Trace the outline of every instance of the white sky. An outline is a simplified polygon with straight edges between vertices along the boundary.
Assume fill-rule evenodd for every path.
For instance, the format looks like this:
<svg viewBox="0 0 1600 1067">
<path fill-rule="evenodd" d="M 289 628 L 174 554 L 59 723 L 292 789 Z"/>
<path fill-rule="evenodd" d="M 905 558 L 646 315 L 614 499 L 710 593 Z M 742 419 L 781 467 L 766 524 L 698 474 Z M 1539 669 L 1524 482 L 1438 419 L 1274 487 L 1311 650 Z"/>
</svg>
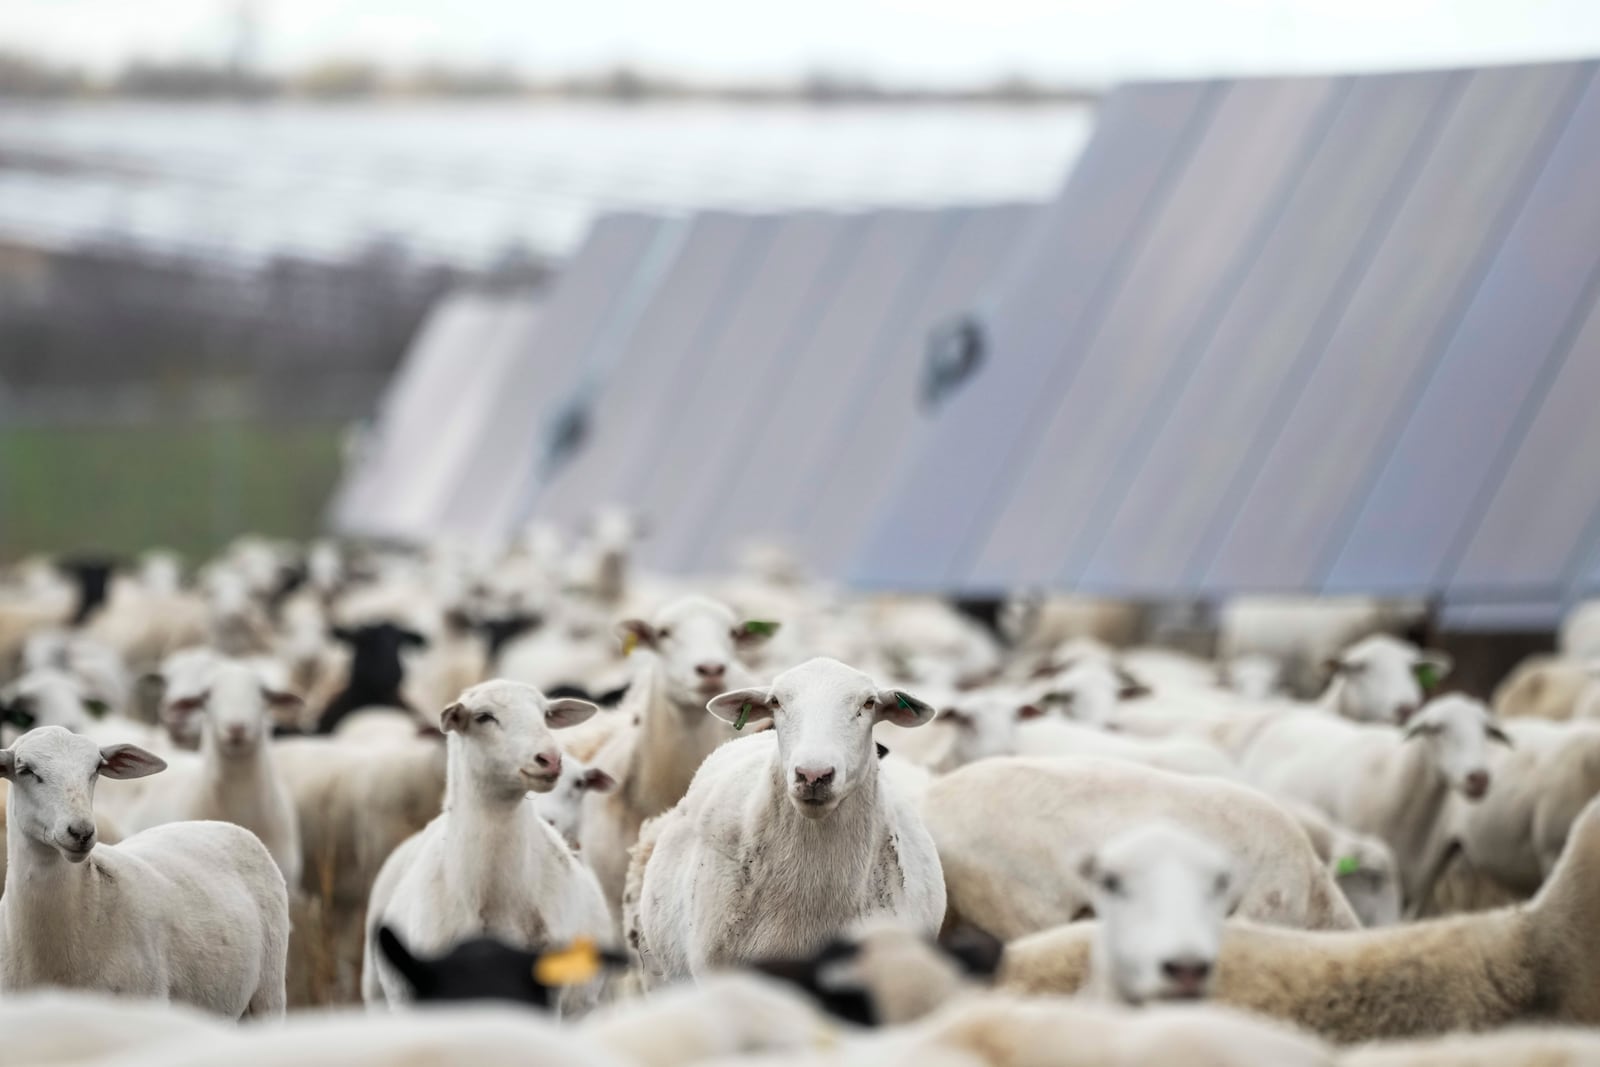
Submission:
<svg viewBox="0 0 1600 1067">
<path fill-rule="evenodd" d="M 972 82 L 1019 71 L 1045 80 L 1103 80 L 1120 77 L 1425 66 L 1600 54 L 1600 0 L 253 0 L 262 22 L 262 59 L 279 69 L 333 56 L 363 56 L 402 66 L 432 59 L 464 64 L 503 62 L 535 73 L 589 68 L 619 62 L 709 78 L 779 79 L 814 69 L 870 74 L 883 79 L 935 83 Z M 22 46 L 106 70 L 134 56 L 220 55 L 239 0 L 0 0 L 0 46 Z"/>
</svg>

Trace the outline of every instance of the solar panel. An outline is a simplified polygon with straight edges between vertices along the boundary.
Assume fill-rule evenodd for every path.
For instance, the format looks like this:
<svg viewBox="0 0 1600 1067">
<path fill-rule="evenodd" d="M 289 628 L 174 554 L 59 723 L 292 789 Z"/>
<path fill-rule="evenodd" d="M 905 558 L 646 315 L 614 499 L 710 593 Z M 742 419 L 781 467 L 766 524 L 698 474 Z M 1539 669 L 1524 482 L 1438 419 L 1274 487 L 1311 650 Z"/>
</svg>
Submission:
<svg viewBox="0 0 1600 1067">
<path fill-rule="evenodd" d="M 510 531 L 544 448 L 544 436 L 557 399 L 574 389 L 588 363 L 589 354 L 612 311 L 613 303 L 647 264 L 652 246 L 670 244 L 675 224 L 635 214 L 603 217 L 558 279 L 545 302 L 537 332 L 520 341 L 522 362 L 514 374 L 501 384 L 471 425 L 476 438 L 470 449 L 472 459 L 457 469 L 445 511 L 456 530 L 470 529 L 477 537 L 503 537 Z"/>
<path fill-rule="evenodd" d="M 1527 200 L 1405 422 L 1359 512 L 1341 553 L 1332 559 L 1331 588 L 1407 592 L 1438 588 L 1478 521 L 1488 493 L 1529 423 L 1590 309 L 1600 274 L 1600 196 L 1594 195 L 1600 168 L 1600 81 L 1592 79 L 1538 175 Z"/>
<path fill-rule="evenodd" d="M 733 447 L 701 457 L 692 489 L 670 513 L 663 509 L 663 526 L 652 539 L 651 557 L 678 571 L 703 572 L 728 567 L 738 549 L 756 537 L 782 536 L 767 514 L 784 508 L 784 494 L 807 490 L 814 483 L 816 446 L 823 428 L 848 403 L 854 382 L 870 367 L 894 331 L 911 328 L 909 320 L 940 257 L 964 219 L 958 212 L 916 212 L 895 210 L 865 216 L 857 253 L 836 277 L 832 298 L 823 304 L 804 342 L 786 351 L 768 350 L 766 378 L 747 396 L 749 404 L 726 413 L 733 426 Z"/>
<path fill-rule="evenodd" d="M 650 447 L 632 457 L 627 475 L 627 500 L 655 525 L 681 509 L 691 494 L 704 491 L 701 480 L 709 466 L 718 466 L 731 450 L 738 448 L 739 411 L 733 410 L 729 398 L 739 398 L 741 404 L 755 404 L 777 361 L 787 358 L 815 326 L 818 310 L 857 250 L 865 226 L 859 216 L 812 213 L 787 217 L 778 222 L 763 262 L 749 274 L 749 282 L 722 331 L 704 347 L 655 401 L 649 432 Z M 657 560 L 665 530 L 658 527 L 640 547 L 641 559 Z"/>
<path fill-rule="evenodd" d="M 1159 209 L 1131 266 L 1110 295 L 1093 329 L 1065 341 L 1073 371 L 1052 410 L 1031 435 L 1027 451 L 1014 457 L 1015 471 L 996 474 L 1011 487 L 963 556 L 972 560 L 956 584 L 972 591 L 1006 590 L 1062 573 L 1064 558 L 1082 566 L 1098 522 L 1115 502 L 1110 498 L 1126 475 L 1121 467 L 1135 445 L 1166 412 L 1193 364 L 1189 347 L 1207 335 L 1257 253 L 1321 139 L 1339 100 L 1334 83 L 1322 79 L 1236 83 L 1227 90 L 1181 177 Z M 1395 113 L 1406 116 L 1418 108 L 1391 94 L 1387 101 Z"/>
<path fill-rule="evenodd" d="M 1488 70 L 1472 76 L 1438 130 L 1437 139 L 1418 137 L 1416 109 L 1407 122 L 1374 123 L 1394 82 L 1358 79 L 1282 219 L 1198 363 L 1185 393 L 1155 437 L 1147 462 L 1129 481 L 1123 505 L 1112 515 L 1082 583 L 1084 588 L 1150 596 L 1186 592 L 1254 477 L 1268 460 L 1285 421 L 1331 341 L 1347 345 L 1334 358 L 1347 358 L 1357 344 L 1378 343 L 1365 329 L 1399 332 L 1421 315 L 1439 314 L 1486 236 L 1461 219 L 1484 219 L 1488 228 L 1525 189 L 1528 154 L 1542 152 L 1549 135 L 1549 116 L 1573 90 L 1573 71 L 1546 69 Z M 1400 293 L 1400 310 L 1383 306 Z"/>
<path fill-rule="evenodd" d="M 936 264 L 930 264 L 930 281 L 917 307 L 893 330 L 882 356 L 860 372 L 834 418 L 807 439 L 818 445 L 803 483 L 814 489 L 776 501 L 767 515 L 777 529 L 791 532 L 790 546 L 815 574 L 838 576 L 861 543 L 881 502 L 888 498 L 896 472 L 926 440 L 932 420 L 920 393 L 928 360 L 929 331 L 968 309 L 1015 255 L 1028 229 L 1043 216 L 1043 208 L 1008 206 L 966 212 Z"/>
<path fill-rule="evenodd" d="M 1020 255 L 982 317 L 988 355 L 970 383 L 949 398 L 926 445 L 896 477 L 898 488 L 882 504 L 879 517 L 850 568 L 853 579 L 866 585 L 942 589 L 968 534 L 994 496 L 988 489 L 1000 468 L 1024 440 L 1024 430 L 1034 410 L 1056 394 L 1052 384 L 1066 368 L 1060 354 L 1063 341 L 1091 320 L 1106 288 L 1123 272 L 1153 213 L 1206 128 L 1221 90 L 1211 84 L 1162 84 L 1119 88 L 1104 104 L 1096 130 L 1057 201 L 1041 221 L 1029 251 Z"/>
<path fill-rule="evenodd" d="M 1494 90 L 1459 74 L 1420 76 L 1423 86 L 1446 91 L 1440 117 L 1418 149 L 1428 157 L 1390 232 L 1369 265 L 1297 394 L 1277 414 L 1277 427 L 1259 440 L 1260 467 L 1241 487 L 1230 487 L 1193 557 L 1197 585 L 1210 593 L 1244 589 L 1291 590 L 1313 587 L 1341 521 L 1409 409 L 1415 390 L 1434 360 L 1496 245 L 1496 221 L 1518 203 L 1530 166 L 1527 143 L 1519 154 L 1482 153 L 1476 101 Z M 1526 120 L 1536 127 L 1545 115 L 1533 114 Z"/>
<path fill-rule="evenodd" d="M 695 216 L 669 269 L 662 274 L 630 328 L 605 377 L 587 401 L 585 440 L 537 494 L 533 511 L 541 517 L 571 523 L 602 507 L 617 503 L 632 504 L 625 471 L 653 448 L 648 418 L 664 394 L 692 364 L 739 299 L 743 286 L 764 256 L 777 224 L 772 219 L 718 212 Z"/>
</svg>

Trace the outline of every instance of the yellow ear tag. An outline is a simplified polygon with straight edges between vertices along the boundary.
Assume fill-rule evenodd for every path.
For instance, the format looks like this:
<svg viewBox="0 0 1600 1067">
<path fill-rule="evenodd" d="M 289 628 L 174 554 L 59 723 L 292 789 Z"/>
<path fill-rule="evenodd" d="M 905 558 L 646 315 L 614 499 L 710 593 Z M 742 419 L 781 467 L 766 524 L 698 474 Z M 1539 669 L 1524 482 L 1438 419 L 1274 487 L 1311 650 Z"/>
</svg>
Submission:
<svg viewBox="0 0 1600 1067">
<path fill-rule="evenodd" d="M 630 655 L 634 651 L 638 644 L 638 640 L 637 635 L 630 631 L 624 634 L 623 643 L 623 653 L 625 657 Z"/>
<path fill-rule="evenodd" d="M 595 941 L 586 938 L 576 940 L 567 948 L 542 954 L 535 963 L 533 974 L 536 981 L 546 987 L 558 987 L 582 984 L 590 981 L 597 976 L 601 968 L 600 956 Z"/>
</svg>

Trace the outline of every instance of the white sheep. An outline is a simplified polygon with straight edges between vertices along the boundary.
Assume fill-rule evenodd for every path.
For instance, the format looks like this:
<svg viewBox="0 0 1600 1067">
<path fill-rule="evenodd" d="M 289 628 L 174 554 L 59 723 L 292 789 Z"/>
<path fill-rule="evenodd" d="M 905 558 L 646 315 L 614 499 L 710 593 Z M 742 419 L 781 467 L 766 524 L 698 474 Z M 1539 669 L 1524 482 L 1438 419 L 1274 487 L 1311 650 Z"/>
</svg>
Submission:
<svg viewBox="0 0 1600 1067">
<path fill-rule="evenodd" d="M 1116 834 L 1154 818 L 1165 818 L 1226 848 L 1238 865 L 1239 914 L 1264 922 L 1321 929 L 1353 928 L 1358 922 L 1298 822 L 1271 800 L 1254 789 L 1223 780 L 1175 774 L 1123 761 L 1094 758 L 1046 759 L 1005 758 L 980 761 L 933 781 L 922 812 L 943 866 L 952 914 L 1002 938 L 1011 939 L 1092 913 L 1091 893 L 1076 867 L 1079 853 L 1102 846 Z"/>
<path fill-rule="evenodd" d="M 1382 633 L 1361 639 L 1347 648 L 1328 664 L 1332 678 L 1317 704 L 1353 721 L 1406 724 L 1422 705 L 1429 690 L 1448 673 L 1452 665 L 1450 657 L 1442 652 L 1420 649 L 1407 642 Z"/>
<path fill-rule="evenodd" d="M 1052 718 L 1044 718 L 1022 724 L 1016 731 L 1014 750 L 1017 755 L 1031 757 L 1060 757 L 1089 756 L 1124 760 L 1175 773 L 1232 779 L 1241 777 L 1237 765 L 1214 746 L 1202 740 L 1178 736 L 1155 738 L 1113 732 Z"/>
<path fill-rule="evenodd" d="M 1220 941 L 1224 919 L 1237 903 L 1234 864 L 1226 852 L 1215 844 L 1165 820 L 1155 820 L 1116 836 L 1080 860 L 1078 874 L 1089 887 L 1101 934 L 1093 946 L 1091 989 L 1106 998 L 1137 1005 L 1152 1001 L 1200 998 L 1207 992 Z"/>
<path fill-rule="evenodd" d="M 536 794 L 533 799 L 536 810 L 558 833 L 575 852 L 580 848 L 579 832 L 582 808 L 585 797 L 592 793 L 607 793 L 616 788 L 616 781 L 603 770 L 590 766 L 569 752 L 564 752 L 561 764 L 561 771 L 555 787 L 548 793 Z"/>
<path fill-rule="evenodd" d="M 1367 928 L 1394 924 L 1401 920 L 1402 892 L 1398 862 L 1387 844 L 1375 836 L 1354 831 L 1336 822 L 1325 813 L 1309 804 L 1277 796 L 1276 803 L 1297 820 L 1363 926 Z"/>
<path fill-rule="evenodd" d="M 1475 801 L 1491 789 L 1490 743 L 1511 744 L 1482 703 L 1452 694 L 1435 700 L 1411 718 L 1404 730 L 1381 724 L 1353 723 L 1330 715 L 1290 713 L 1270 717 L 1255 733 L 1240 761 L 1248 780 L 1272 794 L 1310 803 L 1347 827 L 1382 838 L 1400 859 L 1403 893 L 1409 914 L 1415 915 L 1428 900 L 1452 848 L 1444 813 L 1452 789 Z"/>
<path fill-rule="evenodd" d="M 938 710 L 934 721 L 910 733 L 890 722 L 879 723 L 874 736 L 897 756 L 937 773 L 945 773 L 980 759 L 1017 753 L 1020 725 L 1043 717 L 1043 709 L 1020 687 L 990 686 L 966 691 L 922 688 L 921 695 Z"/>
<path fill-rule="evenodd" d="M 1353 643 L 1374 633 L 1401 633 L 1426 617 L 1427 606 L 1419 603 L 1386 603 L 1364 597 L 1333 598 L 1291 597 L 1238 597 L 1221 606 L 1218 621 L 1218 659 L 1225 662 L 1243 653 L 1265 653 L 1283 662 L 1291 688 L 1299 694 L 1314 693 L 1324 676 L 1325 664 Z"/>
<path fill-rule="evenodd" d="M 182 1002 L 232 1018 L 278 1016 L 284 1011 L 286 954 L 289 931 L 288 900 L 284 879 L 260 840 L 240 827 L 216 822 L 174 824 L 134 835 L 116 846 L 97 846 L 92 804 L 97 778 L 132 778 L 157 773 L 165 764 L 152 754 L 130 745 L 99 746 L 60 727 L 45 727 L 24 736 L 12 748 L 0 751 L 0 776 L 10 782 L 7 886 L 0 903 L 0 989 L 12 994 L 51 985 Z"/>
<path fill-rule="evenodd" d="M 1573 1027 L 1513 1027 L 1491 1033 L 1453 1035 L 1412 1041 L 1370 1044 L 1352 1050 L 1340 1059 L 1341 1067 L 1593 1067 L 1600 1062 L 1600 1035 L 1590 1029 Z"/>
<path fill-rule="evenodd" d="M 0 998 L 0 1034 L 4 1035 L 6 1062 L 37 1067 L 99 1064 L 148 1049 L 179 1043 L 208 1045 L 229 1035 L 226 1023 L 187 1006 L 77 991 L 54 989 Z"/>
<path fill-rule="evenodd" d="M 597 709 L 590 703 L 569 699 L 549 700 L 531 686 L 496 679 L 470 688 L 440 715 L 450 751 L 445 808 L 442 814 L 388 857 L 374 884 L 368 911 L 362 990 L 367 1002 L 399 1004 L 411 993 L 395 970 L 372 950 L 377 926 L 387 924 L 416 951 L 435 952 L 468 936 L 493 934 L 514 945 L 532 947 L 584 938 L 609 941 L 612 923 L 595 878 L 537 812 L 526 794 L 548 792 L 557 782 L 563 759 L 550 730 L 585 720 Z M 587 986 L 569 988 L 561 1000 L 564 1011 L 579 1011 L 592 1006 L 597 990 Z"/>
<path fill-rule="evenodd" d="M 809 954 L 846 927 L 874 915 L 889 915 L 931 934 L 945 915 L 945 893 L 936 850 L 914 809 L 880 774 L 872 727 L 885 719 L 906 727 L 933 719 L 933 708 L 900 690 L 880 688 L 869 677 L 837 661 L 818 658 L 780 674 L 770 686 L 723 693 L 706 706 L 713 715 L 740 728 L 772 722 L 772 729 L 718 749 L 706 760 L 680 805 L 648 825 L 634 856 L 625 926 L 651 979 L 677 978 L 757 958 Z"/>
<path fill-rule="evenodd" d="M 1593 950 L 1600 928 L 1593 887 L 1600 882 L 1600 801 L 1594 801 L 1577 820 L 1558 867 L 1531 904 L 1367 931 L 1322 934 L 1228 922 L 1211 992 L 1225 1004 L 1296 1023 L 1329 1040 L 1349 1043 L 1496 1028 L 1518 1023 L 1600 1024 L 1600 959 Z M 1002 986 L 1018 993 L 1065 994 L 1084 987 L 1097 931 L 1092 924 L 1076 924 L 1047 931 L 1009 944 L 1001 970 Z"/>
<path fill-rule="evenodd" d="M 270 851 L 289 885 L 298 887 L 303 869 L 299 822 L 291 794 L 277 772 L 271 733 L 273 708 L 284 705 L 299 708 L 300 697 L 271 687 L 255 664 L 228 659 L 213 663 L 202 691 L 176 700 L 169 706 L 178 714 L 195 716 L 201 723 L 200 759 L 185 759 L 142 791 L 122 812 L 122 821 L 131 832 L 182 820 L 219 820 L 233 823 L 252 831 Z"/>
<path fill-rule="evenodd" d="M 579 837 L 585 861 L 594 869 L 614 915 L 618 917 L 628 866 L 628 851 L 638 838 L 641 823 L 671 808 L 684 794 L 701 763 L 715 748 L 736 736 L 727 724 L 705 712 L 706 701 L 720 693 L 755 681 L 740 660 L 740 650 L 760 645 L 776 627 L 740 622 L 729 607 L 702 597 L 685 597 L 670 604 L 648 621 L 632 619 L 619 624 L 619 632 L 638 662 L 637 673 L 619 713 L 639 719 L 637 727 L 624 727 L 588 761 L 621 784 L 611 793 L 593 793 L 584 800 Z"/>
</svg>

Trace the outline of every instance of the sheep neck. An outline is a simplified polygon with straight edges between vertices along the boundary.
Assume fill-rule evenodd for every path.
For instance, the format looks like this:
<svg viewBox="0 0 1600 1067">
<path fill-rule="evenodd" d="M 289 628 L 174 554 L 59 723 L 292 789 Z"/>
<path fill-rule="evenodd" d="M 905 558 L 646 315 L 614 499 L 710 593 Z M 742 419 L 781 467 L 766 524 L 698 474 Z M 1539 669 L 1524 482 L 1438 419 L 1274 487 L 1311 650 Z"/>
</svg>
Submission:
<svg viewBox="0 0 1600 1067">
<path fill-rule="evenodd" d="M 489 909 L 497 898 L 524 900 L 530 877 L 546 868 L 545 839 L 529 821 L 536 818 L 525 792 L 490 787 L 474 778 L 457 744 L 451 746 L 444 807 L 443 840 L 446 879 L 462 897 L 477 901 L 481 909 Z"/>
<path fill-rule="evenodd" d="M 14 827 L 6 840 L 8 870 L 0 907 L 12 966 L 27 971 L 40 981 L 48 981 L 54 976 L 66 981 L 81 969 L 69 957 L 82 938 L 81 931 L 91 915 L 100 910 L 99 893 L 109 885 L 98 855 L 99 845 L 83 863 L 71 864 L 54 848 L 26 836 Z"/>
<path fill-rule="evenodd" d="M 662 666 L 657 661 L 649 666 L 643 679 L 646 699 L 636 740 L 624 778 L 624 787 L 631 805 L 647 817 L 666 811 L 682 799 L 696 771 L 705 758 L 727 738 L 727 728 L 702 707 L 680 705 L 669 696 Z"/>
<path fill-rule="evenodd" d="M 806 818 L 789 802 L 781 755 L 775 745 L 770 770 L 770 832 L 764 839 L 765 854 L 760 866 L 779 874 L 778 883 L 787 887 L 789 893 L 778 913 L 790 912 L 803 916 L 816 914 L 836 921 L 841 900 L 862 900 L 874 861 L 883 845 L 879 804 L 880 774 L 875 754 L 866 761 L 861 782 L 823 819 Z M 868 902 L 889 906 L 889 900 Z"/>
<path fill-rule="evenodd" d="M 224 754 L 217 746 L 209 728 L 202 734 L 200 776 L 208 792 L 220 803 L 225 805 L 232 801 L 253 799 L 265 792 L 268 784 L 273 781 L 273 767 L 269 741 L 264 737 L 248 752 L 238 755 Z"/>
<path fill-rule="evenodd" d="M 1416 783 L 1410 790 L 1395 790 L 1396 804 L 1392 811 L 1386 812 L 1380 824 L 1367 828 L 1382 837 L 1402 860 L 1401 869 L 1403 874 L 1425 873 L 1434 867 L 1433 853 L 1449 842 L 1436 840 L 1440 813 L 1448 798 L 1450 784 L 1433 764 L 1426 742 L 1400 741 L 1394 780 Z M 1412 876 L 1404 887 L 1407 900 L 1413 900 L 1421 887 Z M 1407 862 L 1406 857 L 1419 857 L 1421 862 Z"/>
</svg>

